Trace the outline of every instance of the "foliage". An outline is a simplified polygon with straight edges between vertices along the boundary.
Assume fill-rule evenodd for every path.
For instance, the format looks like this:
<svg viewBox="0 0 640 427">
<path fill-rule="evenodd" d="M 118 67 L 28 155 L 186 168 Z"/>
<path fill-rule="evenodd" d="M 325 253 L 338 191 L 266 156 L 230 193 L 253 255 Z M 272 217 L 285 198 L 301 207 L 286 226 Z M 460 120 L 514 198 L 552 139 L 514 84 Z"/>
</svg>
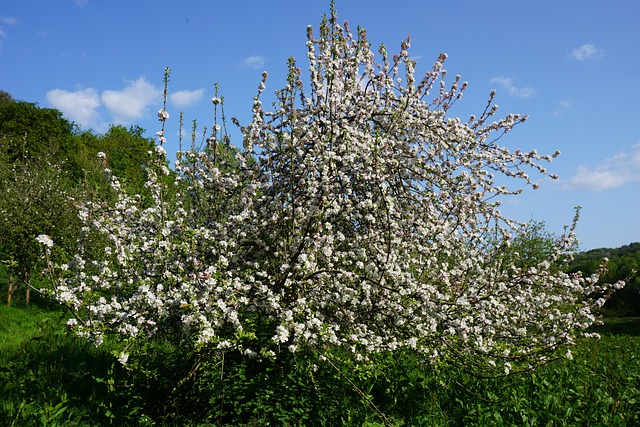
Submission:
<svg viewBox="0 0 640 427">
<path fill-rule="evenodd" d="M 144 184 L 146 180 L 146 166 L 150 158 L 149 153 L 153 151 L 154 144 L 153 140 L 144 136 L 144 130 L 137 126 L 132 126 L 128 129 L 123 126 L 119 125 L 110 127 L 108 131 L 100 136 L 88 131 L 76 134 L 76 136 L 82 149 L 78 156 L 92 182 L 102 182 L 105 176 L 101 163 L 98 159 L 98 153 L 104 153 L 104 162 L 112 174 L 119 177 L 128 190 L 135 192 L 144 191 Z"/>
<path fill-rule="evenodd" d="M 8 298 L 9 304 L 14 289 L 23 283 L 28 286 L 33 275 L 38 275 L 44 264 L 41 258 L 42 252 L 39 244 L 35 239 L 37 235 L 46 234 L 56 240 L 57 244 L 53 254 L 55 259 L 65 259 L 74 248 L 80 226 L 76 209 L 71 204 L 76 193 L 67 177 L 58 166 L 32 162 L 20 162 L 10 167 L 5 163 L 0 164 L 0 259 L 6 266 L 13 280 L 9 281 Z"/>
<path fill-rule="evenodd" d="M 626 281 L 625 287 L 612 295 L 601 310 L 604 315 L 611 317 L 640 316 L 640 277 L 638 273 L 640 269 L 640 243 L 633 243 L 617 248 L 601 248 L 579 253 L 571 264 L 571 271 L 591 274 L 598 269 L 598 265 L 601 259 L 607 258 L 607 272 L 600 278 L 601 282 Z"/>
<path fill-rule="evenodd" d="M 70 204 L 75 192 L 69 178 L 69 167 L 73 162 L 68 161 L 69 153 L 73 153 L 73 125 L 62 117 L 60 111 L 40 108 L 35 104 L 13 100 L 10 94 L 3 92 L 3 100 L 0 105 L 0 260 L 7 268 L 9 274 L 7 300 L 9 304 L 14 291 L 23 283 L 29 285 L 34 272 L 38 274 L 38 268 L 42 267 L 40 246 L 34 240 L 39 234 L 47 234 L 59 242 L 55 251 L 58 255 L 71 247 L 75 240 L 79 224 L 75 210 Z"/>
<path fill-rule="evenodd" d="M 82 243 L 71 261 L 54 270 L 52 295 L 75 314 L 68 324 L 99 345 L 105 335 L 116 334 L 128 347 L 119 357 L 123 364 L 150 338 L 180 331 L 178 343 L 203 355 L 241 354 L 259 361 L 286 360 L 299 352 L 333 360 L 337 367 L 374 361 L 375 355 L 407 349 L 434 363 L 450 363 L 482 375 L 494 376 L 527 369 L 561 356 L 595 320 L 592 309 L 605 301 L 584 298 L 594 292 L 607 293 L 620 285 L 596 285 L 598 274 L 585 277 L 549 267 L 567 256 L 575 242 L 572 226 L 541 259 L 521 259 L 515 250 L 509 259 L 501 256 L 524 226 L 499 212 L 500 200 L 521 191 L 498 184 L 508 177 L 536 187 L 526 168 L 548 175 L 541 163 L 554 157 L 502 147 L 497 140 L 526 118 L 511 114 L 497 120 L 493 93 L 483 113 L 465 122 L 447 114 L 467 86 L 457 76 L 447 88 L 443 54 L 421 80 L 416 78 L 407 38 L 398 54 L 390 58 L 382 45 L 378 63 L 362 28 L 355 36 L 332 15 L 321 23 L 319 39 L 308 29 L 309 94 L 305 93 L 300 71 L 291 59 L 288 80 L 271 112 L 263 109 L 260 97 L 266 86 L 266 72 L 254 100 L 252 121 L 242 128 L 244 151 L 178 153 L 176 185 L 169 184 L 164 148 L 160 145 L 147 169 L 149 199 L 125 193 L 115 177 L 110 181 L 117 198 L 113 203 L 86 202 L 78 205 L 85 230 L 94 230 L 110 241 L 102 257 L 91 258 Z M 208 142 L 216 147 L 225 140 L 218 126 Z M 164 139 L 164 121 L 170 116 L 163 108 L 159 113 Z"/>
<path fill-rule="evenodd" d="M 508 248 L 505 248 L 503 256 L 508 257 L 509 261 L 514 263 L 521 268 L 538 265 L 546 260 L 553 259 L 556 254 L 557 241 L 562 237 L 549 231 L 544 221 L 530 221 L 515 235 Z M 559 259 L 556 268 L 564 264 L 563 259 Z M 572 254 L 577 248 L 571 247 L 566 250 Z"/>
<path fill-rule="evenodd" d="M 61 165 L 77 179 L 82 176 L 75 158 L 75 154 L 78 150 L 73 137 L 74 125 L 63 117 L 59 110 L 48 108 L 41 108 L 36 104 L 23 101 L 0 102 L 0 140 L 2 144 L 2 148 L 8 157 L 8 163 L 13 164 L 20 161 L 32 160 Z"/>
<path fill-rule="evenodd" d="M 0 91 L 2 98 L 0 102 L 0 139 L 2 143 L 3 163 L 13 165 L 19 162 L 32 162 L 59 165 L 76 182 L 101 182 L 103 174 L 101 163 L 96 157 L 99 152 L 105 153 L 107 165 L 114 174 L 124 180 L 133 191 L 139 191 L 143 188 L 146 178 L 144 171 L 150 153 L 153 149 L 153 140 L 144 136 L 144 130 L 138 126 L 132 126 L 128 129 L 120 125 L 110 127 L 108 131 L 101 135 L 88 130 L 82 131 L 74 124 L 65 119 L 60 111 L 52 108 L 42 108 L 34 103 L 13 100 L 10 94 Z"/>
<path fill-rule="evenodd" d="M 126 426 L 155 426 L 364 425 L 383 425 L 385 419 L 392 425 L 418 426 L 551 425 L 565 426 L 586 425 L 632 426 L 640 424 L 640 319 L 617 319 L 598 329 L 602 336 L 601 340 L 580 339 L 574 350 L 574 359 L 551 363 L 534 372 L 493 379 L 481 379 L 449 367 L 444 371 L 410 351 L 377 354 L 373 365 L 354 363 L 343 367 L 340 374 L 326 362 L 309 353 L 285 353 L 285 358 L 262 363 L 244 358 L 194 358 L 193 354 L 167 343 L 150 344 L 145 354 L 147 371 L 126 369 L 116 363 L 110 353 L 119 349 L 112 341 L 97 348 L 61 329 L 62 313 L 49 309 L 0 307 L 0 395 L 0 424 L 27 426 L 86 426 L 103 425 Z M 382 419 L 371 404 L 386 415 Z M 359 395 L 352 385 L 356 385 L 365 397 Z M 622 324 L 626 334 L 619 335 Z M 193 369 L 200 362 L 203 369 Z"/>
<path fill-rule="evenodd" d="M 33 239 L 40 234 L 47 235 L 56 241 L 55 255 L 61 257 L 75 248 L 75 242 L 80 232 L 80 224 L 74 204 L 80 199 L 109 200 L 110 193 L 105 166 L 110 169 L 109 174 L 121 177 L 128 191 L 145 194 L 145 166 L 153 147 L 153 140 L 144 137 L 142 128 L 134 126 L 128 129 L 121 126 L 113 126 L 103 135 L 94 135 L 91 131 L 78 132 L 74 125 L 66 120 L 58 110 L 41 108 L 35 104 L 13 100 L 10 94 L 3 92 L 3 100 L 0 104 L 0 219 L 0 260 L 9 270 L 11 279 L 8 283 L 8 302 L 16 288 L 23 283 L 29 284 L 32 277 L 38 275 L 42 266 L 40 246 Z M 95 235 L 91 233 L 89 238 L 95 243 Z M 88 249 L 95 253 L 95 244 Z M 102 153 L 103 158 L 98 160 L 98 153 Z"/>
<path fill-rule="evenodd" d="M 5 91 L 0 90 L 0 104 L 4 103 L 13 102 L 14 102 L 14 100 L 11 94 Z"/>
</svg>

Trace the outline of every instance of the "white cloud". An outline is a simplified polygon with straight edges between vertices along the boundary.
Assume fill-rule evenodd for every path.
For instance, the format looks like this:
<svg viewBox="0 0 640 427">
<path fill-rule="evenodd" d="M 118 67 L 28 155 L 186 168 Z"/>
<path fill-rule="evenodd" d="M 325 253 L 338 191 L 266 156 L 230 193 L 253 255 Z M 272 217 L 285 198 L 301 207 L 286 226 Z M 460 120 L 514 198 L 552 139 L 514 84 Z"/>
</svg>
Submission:
<svg viewBox="0 0 640 427">
<path fill-rule="evenodd" d="M 575 175 L 565 181 L 563 187 L 568 190 L 584 190 L 593 192 L 597 192 L 622 186 L 628 183 L 640 181 L 640 143 L 632 146 L 629 151 L 621 152 L 606 160 L 592 169 L 583 166 L 579 167 Z"/>
<path fill-rule="evenodd" d="M 525 87 L 521 88 L 516 86 L 515 85 L 512 77 L 497 76 L 491 79 L 490 82 L 492 84 L 497 84 L 507 91 L 510 97 L 511 96 L 523 98 L 529 98 L 533 96 L 536 92 L 534 88 L 529 87 Z"/>
<path fill-rule="evenodd" d="M 186 90 L 178 91 L 169 95 L 169 97 L 172 104 L 179 108 L 184 108 L 192 105 L 199 101 L 202 97 L 204 93 L 204 89 L 199 89 L 195 90 Z"/>
<path fill-rule="evenodd" d="M 580 46 L 572 50 L 570 54 L 573 58 L 579 61 L 592 60 L 601 59 L 604 55 L 604 50 L 597 47 L 592 43 L 588 43 Z"/>
<path fill-rule="evenodd" d="M 122 90 L 103 90 L 101 99 L 103 103 L 112 115 L 115 123 L 120 124 L 125 124 L 143 117 L 147 112 L 149 106 L 160 99 L 163 92 L 147 81 L 143 76 L 131 82 Z"/>
<path fill-rule="evenodd" d="M 242 62 L 243 65 L 254 69 L 258 69 L 262 68 L 265 62 L 265 58 L 261 56 L 257 55 L 252 55 L 243 59 Z"/>
<path fill-rule="evenodd" d="M 162 99 L 162 91 L 141 77 L 134 81 L 130 81 L 122 90 L 104 90 L 101 94 L 94 88 L 81 89 L 73 92 L 60 89 L 50 90 L 47 94 L 47 100 L 55 108 L 63 112 L 66 117 L 85 128 L 91 128 L 100 132 L 107 130 L 109 124 L 130 124 L 136 120 L 143 118 L 149 113 L 148 109 L 154 103 L 160 103 Z M 104 120 L 99 111 L 104 106 L 111 115 L 110 119 Z"/>
<path fill-rule="evenodd" d="M 81 90 L 71 92 L 60 89 L 54 89 L 49 91 L 46 96 L 49 103 L 55 108 L 63 112 L 66 117 L 71 120 L 84 127 L 95 127 L 100 122 L 100 116 L 97 110 L 101 104 L 98 92 L 93 87 Z"/>
<path fill-rule="evenodd" d="M 75 5 L 82 8 L 88 4 L 88 0 L 74 0 Z"/>
</svg>

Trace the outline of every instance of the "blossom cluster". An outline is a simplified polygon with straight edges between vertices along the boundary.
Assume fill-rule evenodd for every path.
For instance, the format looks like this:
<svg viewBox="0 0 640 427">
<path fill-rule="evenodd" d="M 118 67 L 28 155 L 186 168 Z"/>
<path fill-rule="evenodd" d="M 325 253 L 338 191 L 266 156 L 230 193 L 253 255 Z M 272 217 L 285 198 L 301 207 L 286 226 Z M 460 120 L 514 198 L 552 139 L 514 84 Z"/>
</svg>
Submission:
<svg viewBox="0 0 640 427">
<path fill-rule="evenodd" d="M 510 240 L 525 225 L 500 214 L 500 201 L 522 191 L 502 184 L 507 179 L 537 188 L 528 171 L 553 177 L 542 165 L 554 157 L 498 145 L 499 138 L 527 117 L 513 114 L 497 119 L 493 92 L 483 113 L 466 121 L 448 115 L 452 104 L 461 99 L 467 84 L 458 76 L 446 84 L 445 55 L 439 55 L 432 69 L 420 78 L 409 54 L 410 39 L 403 41 L 399 53 L 390 58 L 382 45 L 377 58 L 362 28 L 355 35 L 333 15 L 322 22 L 318 39 L 308 28 L 308 86 L 294 60 L 290 61 L 288 80 L 271 111 L 265 110 L 261 101 L 268 77 L 265 72 L 254 99 L 252 120 L 242 128 L 243 151 L 214 135 L 204 150 L 179 152 L 174 174 L 165 167 L 165 150 L 158 149 L 156 164 L 149 165 L 148 198 L 123 192 L 115 176 L 110 179 L 118 200 L 111 204 L 88 202 L 79 205 L 86 238 L 97 233 L 104 238 L 103 256 L 91 258 L 81 238 L 76 256 L 61 270 L 54 296 L 78 315 L 72 326 L 85 335 L 95 337 L 114 332 L 130 339 L 151 338 L 167 328 L 177 328 L 194 348 L 234 349 L 258 358 L 305 347 L 320 351 L 339 345 L 361 359 L 374 352 L 413 348 L 429 359 L 457 361 L 484 371 L 507 373 L 546 362 L 594 322 L 592 293 L 603 294 L 622 285 L 597 285 L 598 275 L 586 277 L 550 267 L 563 261 L 576 240 L 571 227 L 559 242 L 550 259 L 529 265 L 516 262 L 519 254 L 509 252 Z M 163 108 L 158 115 L 163 124 L 169 116 Z"/>
</svg>

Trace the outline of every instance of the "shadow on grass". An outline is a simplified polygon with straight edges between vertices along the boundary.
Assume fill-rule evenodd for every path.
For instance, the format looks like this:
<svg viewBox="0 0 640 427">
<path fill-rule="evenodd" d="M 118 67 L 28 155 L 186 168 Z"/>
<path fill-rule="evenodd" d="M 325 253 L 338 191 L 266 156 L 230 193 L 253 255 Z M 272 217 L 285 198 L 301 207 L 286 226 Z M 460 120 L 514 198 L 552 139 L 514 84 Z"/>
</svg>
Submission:
<svg viewBox="0 0 640 427">
<path fill-rule="evenodd" d="M 62 315 L 58 311 L 46 316 L 34 310 L 25 310 L 25 314 L 38 313 L 38 320 L 34 320 L 35 325 L 29 325 L 25 322 L 20 322 L 24 332 L 32 336 L 21 342 L 16 340 L 12 346 L 5 346 L 3 356 L 0 361 L 0 395 L 4 396 L 0 411 L 0 425 L 83 425 L 73 421 L 79 419 L 90 420 L 99 424 L 106 421 L 100 414 L 104 414 L 101 402 L 105 401 L 108 394 L 106 387 L 96 382 L 96 378 L 106 378 L 113 365 L 114 358 L 104 349 L 97 348 L 76 337 L 64 332 Z"/>
<path fill-rule="evenodd" d="M 619 318 L 605 318 L 603 325 L 593 327 L 593 331 L 604 335 L 617 335 L 640 336 L 640 317 L 621 317 Z"/>
</svg>

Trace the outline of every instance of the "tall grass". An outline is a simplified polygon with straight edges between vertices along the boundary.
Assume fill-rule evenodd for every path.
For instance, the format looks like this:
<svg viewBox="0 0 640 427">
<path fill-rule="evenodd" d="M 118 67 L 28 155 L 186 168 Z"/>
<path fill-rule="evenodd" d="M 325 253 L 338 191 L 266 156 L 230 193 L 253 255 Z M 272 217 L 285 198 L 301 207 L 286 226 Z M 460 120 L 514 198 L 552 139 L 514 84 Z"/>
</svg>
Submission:
<svg viewBox="0 0 640 427">
<path fill-rule="evenodd" d="M 603 337 L 600 341 L 585 340 L 574 350 L 574 359 L 553 363 L 530 374 L 490 380 L 471 377 L 454 368 L 436 368 L 409 353 L 383 354 L 369 367 L 344 363 L 331 366 L 312 353 L 302 353 L 287 360 L 257 363 L 227 355 L 226 359 L 198 357 L 168 342 L 152 344 L 145 357 L 145 369 L 124 370 L 112 356 L 118 345 L 109 342 L 98 348 L 64 332 L 65 313 L 47 307 L 3 307 L 0 311 L 0 426 L 82 426 L 107 425 L 135 426 L 220 425 L 321 425 L 494 426 L 635 426 L 640 425 L 640 319 L 611 320 L 601 330 Z"/>
</svg>

